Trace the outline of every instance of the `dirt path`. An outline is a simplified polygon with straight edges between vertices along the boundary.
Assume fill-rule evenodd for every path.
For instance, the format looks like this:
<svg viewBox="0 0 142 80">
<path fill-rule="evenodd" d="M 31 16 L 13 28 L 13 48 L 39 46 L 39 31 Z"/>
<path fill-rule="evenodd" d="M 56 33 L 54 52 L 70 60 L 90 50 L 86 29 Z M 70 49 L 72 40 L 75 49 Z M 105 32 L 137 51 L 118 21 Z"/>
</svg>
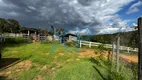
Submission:
<svg viewBox="0 0 142 80">
<path fill-rule="evenodd" d="M 138 57 L 135 55 L 130 55 L 120 54 L 120 58 L 121 57 L 125 59 L 129 62 L 138 63 Z"/>
<path fill-rule="evenodd" d="M 78 57 L 82 58 L 87 57 L 92 57 L 99 56 L 101 54 L 96 54 L 95 55 L 94 50 L 90 49 L 80 49 L 84 51 L 84 52 L 77 53 L 81 56 Z M 120 57 L 128 61 L 129 62 L 138 63 L 138 57 L 135 55 L 129 55 L 121 54 L 120 52 Z M 107 54 L 109 53 L 105 52 L 105 56 L 109 55 Z"/>
</svg>

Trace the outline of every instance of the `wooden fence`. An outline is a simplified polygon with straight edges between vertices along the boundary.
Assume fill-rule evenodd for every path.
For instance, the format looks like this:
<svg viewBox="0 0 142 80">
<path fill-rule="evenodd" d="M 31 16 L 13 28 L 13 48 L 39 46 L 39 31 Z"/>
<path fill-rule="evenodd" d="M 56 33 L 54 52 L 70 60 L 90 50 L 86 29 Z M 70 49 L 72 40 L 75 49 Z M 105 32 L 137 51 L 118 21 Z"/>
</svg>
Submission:
<svg viewBox="0 0 142 80">
<path fill-rule="evenodd" d="M 5 42 L 5 38 L 3 34 L 1 34 L 0 37 L 0 43 Z"/>
<path fill-rule="evenodd" d="M 48 40 L 52 41 L 52 36 L 48 35 L 50 36 L 43 36 L 31 34 L 29 35 L 25 34 L 21 34 L 17 33 L 18 34 L 12 33 L 3 33 L 5 34 L 0 34 L 0 42 L 3 42 L 1 41 L 6 39 L 4 38 L 16 38 L 21 37 L 25 39 L 29 39 L 38 40 L 42 40 L 40 41 L 44 40 Z"/>
<path fill-rule="evenodd" d="M 80 41 L 80 46 L 81 48 L 83 44 L 84 45 L 91 47 L 90 48 L 93 46 L 97 46 L 102 45 L 106 48 L 112 48 L 112 45 L 110 44 L 104 44 L 96 42 L 82 41 Z M 130 51 L 137 52 L 138 52 L 138 48 L 133 48 L 124 46 L 120 46 L 119 49 L 122 50 L 126 50 L 129 54 Z M 117 47 L 115 46 L 114 46 L 115 48 Z"/>
<path fill-rule="evenodd" d="M 18 34 L 14 33 L 4 33 L 3 35 L 6 37 L 23 37 L 24 34 L 20 33 L 22 34 L 16 33 Z"/>
</svg>

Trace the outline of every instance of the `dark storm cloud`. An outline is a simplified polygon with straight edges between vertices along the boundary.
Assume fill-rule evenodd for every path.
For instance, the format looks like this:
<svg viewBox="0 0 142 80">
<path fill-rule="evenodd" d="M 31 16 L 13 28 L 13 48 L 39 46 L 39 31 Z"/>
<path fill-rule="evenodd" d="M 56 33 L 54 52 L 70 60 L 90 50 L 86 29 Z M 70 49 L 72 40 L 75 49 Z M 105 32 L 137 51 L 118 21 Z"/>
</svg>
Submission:
<svg viewBox="0 0 142 80">
<path fill-rule="evenodd" d="M 46 27 L 52 25 L 56 25 L 54 26 L 61 27 L 65 28 L 72 27 L 68 29 L 73 29 L 76 27 L 82 27 L 80 28 L 90 27 L 96 31 L 102 28 L 104 28 L 110 26 L 110 23 L 108 23 L 108 20 L 113 17 L 115 17 L 115 15 L 114 14 L 119 11 L 121 7 L 127 4 L 133 0 L 121 0 L 118 2 L 116 2 L 112 0 L 0 0 L 0 17 L 5 18 L 13 18 L 18 20 L 23 26 L 34 27 Z M 123 22 L 122 20 L 119 21 Z"/>
</svg>

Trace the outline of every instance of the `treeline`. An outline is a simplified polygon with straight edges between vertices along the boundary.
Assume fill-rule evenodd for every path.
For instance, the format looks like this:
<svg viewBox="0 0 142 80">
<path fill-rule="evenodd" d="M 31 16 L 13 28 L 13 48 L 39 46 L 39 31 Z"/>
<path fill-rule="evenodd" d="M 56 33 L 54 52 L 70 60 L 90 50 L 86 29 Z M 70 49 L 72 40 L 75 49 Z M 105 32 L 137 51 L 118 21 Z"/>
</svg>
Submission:
<svg viewBox="0 0 142 80">
<path fill-rule="evenodd" d="M 0 32 L 3 33 L 7 32 L 18 33 L 21 27 L 18 21 L 17 21 L 13 19 L 6 19 L 8 20 L 1 18 L 0 19 Z"/>
<path fill-rule="evenodd" d="M 51 29 L 43 28 L 32 28 L 21 26 L 17 20 L 12 19 L 8 19 L 0 18 L 0 33 L 22 33 L 20 32 L 24 33 L 28 33 L 27 32 L 29 29 L 32 33 L 32 31 L 35 32 L 36 30 L 37 34 L 43 35 L 47 35 L 50 34 L 51 35 L 55 34 L 54 30 L 55 31 L 56 28 L 56 33 L 60 34 L 62 34 L 60 33 L 64 31 L 64 29 L 60 28 L 58 28 L 54 26 L 51 25 L 51 27 L 47 27 Z"/>
<path fill-rule="evenodd" d="M 98 42 L 106 44 L 112 44 L 112 41 L 114 41 L 119 33 L 120 35 L 120 45 L 125 46 L 133 47 L 134 48 L 138 47 L 138 31 L 133 31 L 129 32 L 124 32 L 112 34 L 107 34 L 99 35 L 87 36 L 83 36 L 83 39 L 87 39 L 88 37 L 88 40 L 94 42 Z"/>
</svg>

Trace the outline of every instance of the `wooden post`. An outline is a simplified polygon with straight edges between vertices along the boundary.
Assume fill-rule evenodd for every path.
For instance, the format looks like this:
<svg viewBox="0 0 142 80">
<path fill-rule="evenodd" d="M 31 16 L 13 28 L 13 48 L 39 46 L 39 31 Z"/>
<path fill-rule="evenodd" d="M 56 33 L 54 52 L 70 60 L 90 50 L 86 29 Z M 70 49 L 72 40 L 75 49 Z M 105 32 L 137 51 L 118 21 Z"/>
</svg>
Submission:
<svg viewBox="0 0 142 80">
<path fill-rule="evenodd" d="M 122 50 L 122 46 L 120 46 L 120 50 Z"/>
<path fill-rule="evenodd" d="M 120 41 L 120 37 L 118 35 L 117 42 L 117 47 L 116 58 L 116 62 L 117 68 L 117 72 L 119 72 L 119 51 Z"/>
<path fill-rule="evenodd" d="M 91 42 L 89 42 L 89 48 L 91 48 Z"/>
<path fill-rule="evenodd" d="M 30 31 L 28 29 L 28 37 L 30 35 Z"/>
<path fill-rule="evenodd" d="M 37 34 L 35 30 L 35 40 L 37 40 Z"/>
<path fill-rule="evenodd" d="M 5 43 L 5 35 L 3 35 L 3 40 Z"/>
<path fill-rule="evenodd" d="M 3 42 L 0 42 L 0 61 L 2 58 L 1 48 L 2 46 L 1 47 L 2 43 Z"/>
<path fill-rule="evenodd" d="M 113 40 L 112 45 L 112 64 L 114 62 L 114 58 L 115 46 L 115 42 Z"/>
<path fill-rule="evenodd" d="M 142 18 L 141 16 L 138 20 L 138 28 L 139 42 L 139 46 L 138 59 L 138 80 L 142 80 Z"/>
<path fill-rule="evenodd" d="M 80 49 L 81 47 L 81 40 L 80 42 Z"/>
<path fill-rule="evenodd" d="M 2 55 L 1 51 L 3 50 L 1 50 L 2 44 L 2 35 L 0 35 L 0 40 L 1 38 L 0 43 L 0 61 L 2 59 Z"/>
<path fill-rule="evenodd" d="M 0 35 L 0 43 L 2 43 L 2 35 Z"/>
<path fill-rule="evenodd" d="M 129 54 L 130 49 L 128 46 L 127 51 Z"/>
</svg>

